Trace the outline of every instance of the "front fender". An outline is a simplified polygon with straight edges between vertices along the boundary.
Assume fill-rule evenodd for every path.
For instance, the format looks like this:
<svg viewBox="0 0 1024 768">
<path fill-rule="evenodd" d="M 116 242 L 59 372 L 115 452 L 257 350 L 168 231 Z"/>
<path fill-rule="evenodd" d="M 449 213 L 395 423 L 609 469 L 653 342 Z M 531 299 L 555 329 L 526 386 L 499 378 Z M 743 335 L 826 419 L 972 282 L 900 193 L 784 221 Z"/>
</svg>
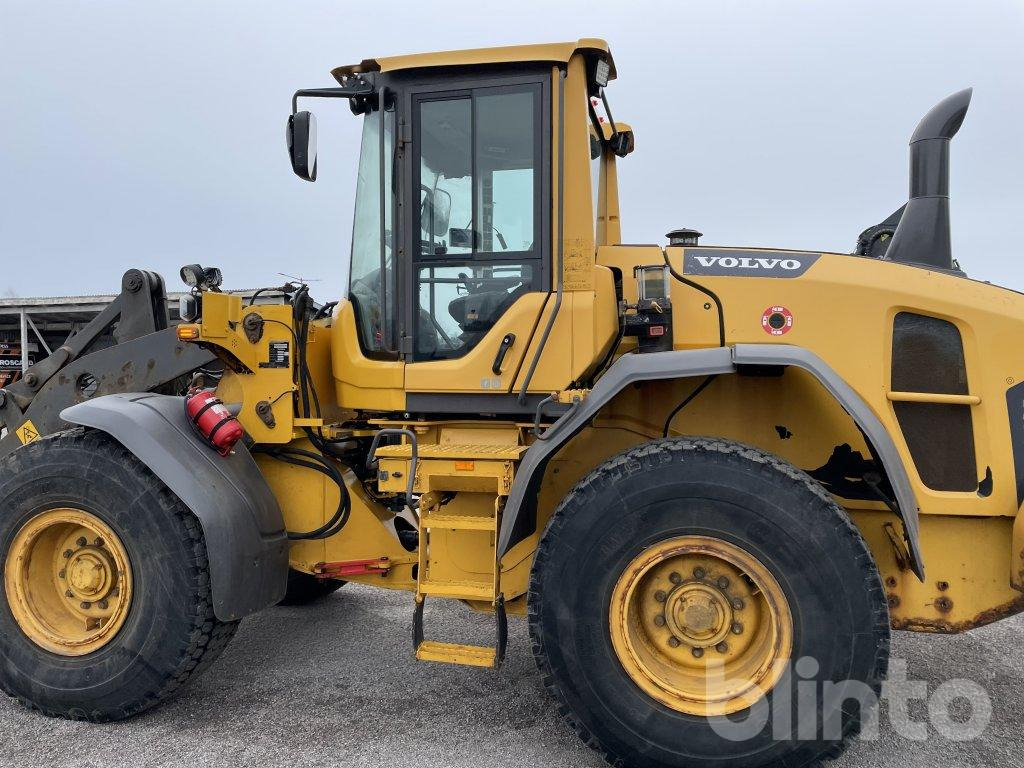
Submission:
<svg viewBox="0 0 1024 768">
<path fill-rule="evenodd" d="M 195 515 L 203 530 L 207 547 L 215 616 L 222 621 L 233 621 L 280 602 L 287 585 L 289 546 L 282 515 L 276 499 L 247 448 L 239 442 L 230 456 L 222 457 L 199 441 L 187 420 L 181 398 L 145 393 L 124 393 L 100 397 L 62 410 L 61 418 L 70 423 L 101 430 L 120 442 L 151 470 Z"/>
</svg>

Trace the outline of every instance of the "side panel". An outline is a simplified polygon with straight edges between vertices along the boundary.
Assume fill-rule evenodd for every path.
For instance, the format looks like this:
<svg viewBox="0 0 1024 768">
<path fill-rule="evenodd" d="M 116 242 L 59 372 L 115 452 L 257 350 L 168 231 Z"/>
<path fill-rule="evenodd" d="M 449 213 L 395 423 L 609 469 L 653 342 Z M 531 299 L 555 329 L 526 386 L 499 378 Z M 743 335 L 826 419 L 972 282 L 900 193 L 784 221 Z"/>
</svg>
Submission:
<svg viewBox="0 0 1024 768">
<path fill-rule="evenodd" d="M 228 457 L 221 457 L 198 441 L 186 419 L 181 398 L 142 393 L 108 395 L 64 410 L 60 416 L 67 422 L 102 430 L 118 440 L 168 486 L 196 516 L 202 526 L 208 550 L 215 615 L 222 621 L 233 621 L 277 603 L 285 594 L 288 566 L 288 540 L 279 506 L 249 451 L 240 443 Z"/>
</svg>

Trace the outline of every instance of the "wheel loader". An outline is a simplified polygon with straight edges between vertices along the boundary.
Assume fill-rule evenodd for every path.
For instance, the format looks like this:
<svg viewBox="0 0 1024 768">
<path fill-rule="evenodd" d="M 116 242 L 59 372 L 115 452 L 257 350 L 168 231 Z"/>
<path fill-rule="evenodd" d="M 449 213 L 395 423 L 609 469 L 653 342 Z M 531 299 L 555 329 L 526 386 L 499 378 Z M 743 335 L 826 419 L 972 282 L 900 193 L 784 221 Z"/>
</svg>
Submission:
<svg viewBox="0 0 1024 768">
<path fill-rule="evenodd" d="M 679 227 L 662 243 L 622 243 L 617 170 L 635 148 L 634 129 L 612 116 L 609 86 L 617 71 L 605 41 L 583 41 L 378 58 L 334 69 L 335 87 L 296 91 L 286 129 L 291 169 L 306 182 L 317 177 L 316 119 L 300 102 L 343 99 L 362 126 L 347 297 L 318 304 L 304 284 L 267 289 L 260 305 L 220 290 L 217 270 L 186 266 L 182 323 L 131 354 L 134 368 L 166 367 L 166 375 L 91 392 L 72 387 L 45 428 L 31 420 L 48 402 L 0 389 L 0 405 L 20 444 L 0 462 L 0 548 L 5 586 L 0 608 L 0 687 L 43 714 L 99 722 L 128 718 L 161 702 L 216 659 L 244 618 L 280 602 L 309 603 L 350 582 L 409 592 L 411 652 L 420 661 L 498 668 L 506 653 L 508 621 L 526 621 L 541 677 L 568 725 L 612 764 L 624 766 L 809 766 L 838 755 L 855 736 L 886 676 L 891 629 L 956 634 L 1016 613 L 1024 606 L 1024 357 L 1014 341 L 1024 333 L 1022 294 L 969 278 L 950 252 L 949 144 L 965 117 L 972 91 L 954 93 L 928 112 L 910 139 L 910 200 L 887 220 L 862 232 L 854 254 L 706 245 L 697 230 Z M 425 605 L 455 600 L 494 619 L 492 644 L 458 643 L 463 627 L 431 625 Z M 34 377 L 37 385 L 63 375 L 58 360 Z M 186 387 L 170 394 L 161 385 L 193 370 Z M 808 685 L 843 696 L 796 696 Z M 667 178 L 651 192 L 672 194 Z"/>
</svg>

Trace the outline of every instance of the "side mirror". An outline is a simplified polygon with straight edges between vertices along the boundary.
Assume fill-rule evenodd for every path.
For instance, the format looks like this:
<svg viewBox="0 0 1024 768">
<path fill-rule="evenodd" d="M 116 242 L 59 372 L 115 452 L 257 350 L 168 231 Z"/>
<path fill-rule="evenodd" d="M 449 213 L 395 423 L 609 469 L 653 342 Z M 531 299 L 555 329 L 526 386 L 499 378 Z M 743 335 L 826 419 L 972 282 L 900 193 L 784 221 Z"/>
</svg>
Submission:
<svg viewBox="0 0 1024 768">
<path fill-rule="evenodd" d="M 447 235 L 451 209 L 452 200 L 451 196 L 447 191 L 439 189 L 432 191 L 422 188 L 423 198 L 421 202 L 421 229 L 436 237 Z"/>
<path fill-rule="evenodd" d="M 314 114 L 308 111 L 298 111 L 291 115 L 288 120 L 286 134 L 288 149 L 293 170 L 296 175 L 307 181 L 315 181 L 317 174 L 317 152 L 316 119 Z"/>
</svg>

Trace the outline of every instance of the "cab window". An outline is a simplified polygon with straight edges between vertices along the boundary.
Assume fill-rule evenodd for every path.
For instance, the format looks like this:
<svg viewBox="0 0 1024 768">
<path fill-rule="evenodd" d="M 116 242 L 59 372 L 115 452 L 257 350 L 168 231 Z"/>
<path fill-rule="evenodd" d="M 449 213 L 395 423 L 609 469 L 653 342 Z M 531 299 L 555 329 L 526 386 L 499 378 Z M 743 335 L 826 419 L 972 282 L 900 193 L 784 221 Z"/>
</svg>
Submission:
<svg viewBox="0 0 1024 768">
<path fill-rule="evenodd" d="M 391 356 L 395 346 L 394 311 L 394 282 L 392 218 L 392 154 L 395 112 L 375 110 L 364 117 L 355 199 L 355 211 L 352 234 L 352 255 L 348 298 L 354 307 L 360 344 L 364 354 L 373 357 Z M 382 207 L 382 165 L 384 190 Z M 381 135 L 382 124 L 384 129 L 383 142 Z"/>
</svg>

